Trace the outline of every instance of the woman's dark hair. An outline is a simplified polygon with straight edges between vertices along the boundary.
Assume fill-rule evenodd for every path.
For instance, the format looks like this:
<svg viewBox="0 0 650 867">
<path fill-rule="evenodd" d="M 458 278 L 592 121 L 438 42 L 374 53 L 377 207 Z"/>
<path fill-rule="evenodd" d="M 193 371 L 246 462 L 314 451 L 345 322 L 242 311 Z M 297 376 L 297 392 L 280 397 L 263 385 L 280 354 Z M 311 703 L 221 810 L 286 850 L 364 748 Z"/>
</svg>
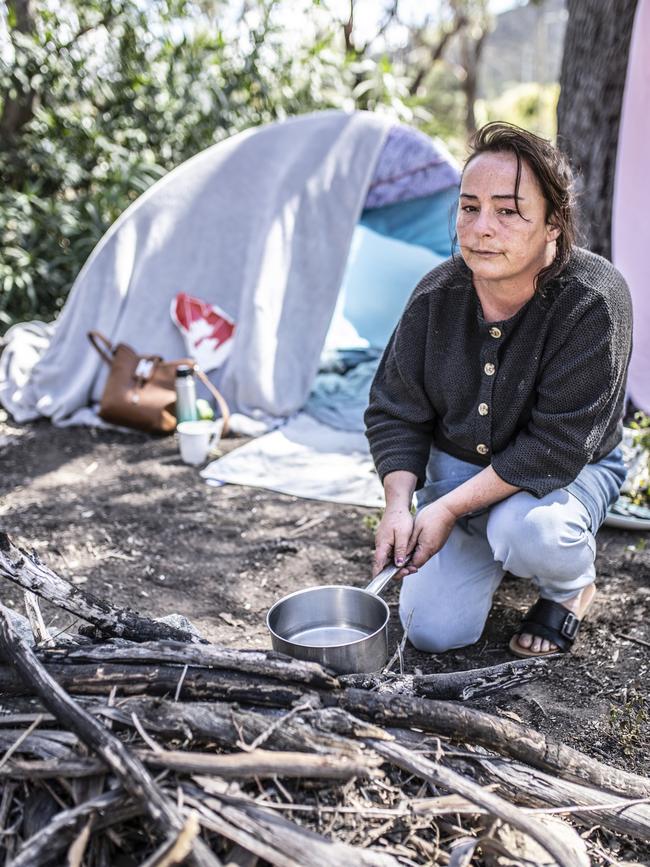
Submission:
<svg viewBox="0 0 650 867">
<path fill-rule="evenodd" d="M 523 159 L 527 164 L 537 179 L 546 202 L 546 219 L 560 230 L 556 243 L 556 255 L 554 261 L 537 275 L 535 283 L 537 291 L 563 271 L 567 264 L 577 237 L 573 175 L 567 156 L 548 141 L 524 129 L 502 121 L 495 121 L 485 125 L 475 132 L 469 143 L 470 153 L 465 163 L 465 167 L 477 156 L 483 153 L 512 153 L 516 156 L 517 166 L 514 195 L 516 212 L 524 219 L 519 209 L 519 190 Z"/>
</svg>

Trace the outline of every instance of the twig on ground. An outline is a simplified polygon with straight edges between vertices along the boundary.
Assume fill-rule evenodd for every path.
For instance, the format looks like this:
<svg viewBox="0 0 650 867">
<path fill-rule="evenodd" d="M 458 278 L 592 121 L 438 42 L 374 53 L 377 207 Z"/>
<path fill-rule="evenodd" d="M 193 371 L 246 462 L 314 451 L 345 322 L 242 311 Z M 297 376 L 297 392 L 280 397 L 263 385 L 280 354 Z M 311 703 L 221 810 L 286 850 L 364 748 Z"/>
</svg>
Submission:
<svg viewBox="0 0 650 867">
<path fill-rule="evenodd" d="M 626 634 L 620 633 L 615 633 L 616 637 L 623 639 L 630 642 L 635 643 L 646 648 L 650 648 L 650 642 L 644 640 L 640 638 Z"/>
<path fill-rule="evenodd" d="M 14 753 L 20 746 L 32 733 L 40 724 L 43 719 L 43 715 L 39 714 L 29 727 L 19 736 L 12 746 L 8 748 L 0 760 L 0 767 L 1 769 Z"/>
<path fill-rule="evenodd" d="M 180 677 L 177 684 L 174 696 L 174 701 L 178 702 L 181 692 L 184 681 L 188 671 L 189 666 L 186 664 L 183 669 Z"/>
<path fill-rule="evenodd" d="M 44 621 L 36 595 L 30 591 L 24 591 L 24 603 L 26 612 L 36 644 L 48 645 L 52 644 L 52 640 Z"/>
<path fill-rule="evenodd" d="M 403 666 L 403 653 L 408 637 L 408 633 L 414 613 L 414 609 L 412 609 L 409 614 L 406 625 L 404 628 L 402 637 L 396 648 L 395 652 L 389 661 L 384 667 L 382 671 L 382 675 L 387 675 L 391 670 L 396 660 L 399 659 L 400 665 L 400 675 L 404 675 Z"/>
</svg>

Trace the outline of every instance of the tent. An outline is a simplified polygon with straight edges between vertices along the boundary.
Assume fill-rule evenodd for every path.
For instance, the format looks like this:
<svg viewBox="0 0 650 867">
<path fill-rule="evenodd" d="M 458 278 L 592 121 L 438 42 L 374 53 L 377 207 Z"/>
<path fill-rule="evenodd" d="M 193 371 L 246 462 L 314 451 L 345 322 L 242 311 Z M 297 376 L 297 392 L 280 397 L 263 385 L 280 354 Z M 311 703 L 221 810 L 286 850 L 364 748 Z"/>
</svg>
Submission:
<svg viewBox="0 0 650 867">
<path fill-rule="evenodd" d="M 100 423 L 92 407 L 100 398 L 107 371 L 86 340 L 87 330 L 96 329 L 143 352 L 171 358 L 186 354 L 182 338 L 169 316 L 170 302 L 181 290 L 220 306 L 237 323 L 228 362 L 211 375 L 236 411 L 266 421 L 286 418 L 301 408 L 308 397 L 338 297 L 358 221 L 366 228 L 366 257 L 377 258 L 380 245 L 368 245 L 368 238 L 391 237 L 396 244 L 416 244 L 421 263 L 423 249 L 446 257 L 450 251 L 449 214 L 459 177 L 453 159 L 425 135 L 372 114 L 325 111 L 242 132 L 202 152 L 168 174 L 130 206 L 102 238 L 81 271 L 54 327 L 18 326 L 7 332 L 0 370 L 0 400 L 19 422 L 48 416 L 56 425 Z M 378 289 L 366 286 L 370 298 Z M 391 317 L 400 312 L 393 303 Z"/>
<path fill-rule="evenodd" d="M 356 454 L 368 479 L 372 473 L 359 422 L 373 367 L 417 280 L 451 252 L 451 215 L 455 208 L 460 171 L 444 147 L 418 131 L 367 112 L 324 111 L 245 131 L 209 148 L 175 169 L 134 202 L 101 239 L 77 278 L 62 313 L 52 327 L 32 322 L 9 329 L 0 361 L 0 400 L 19 423 L 47 416 L 56 425 L 103 425 L 95 412 L 106 380 L 106 369 L 86 339 L 88 330 L 100 330 L 114 343 L 125 342 L 140 352 L 175 358 L 187 354 L 182 335 L 170 316 L 170 305 L 181 292 L 217 307 L 235 324 L 230 351 L 220 367 L 209 373 L 235 412 L 235 430 L 259 433 L 276 427 L 307 405 L 315 420 L 311 444 L 321 456 L 323 440 L 331 443 L 329 463 L 342 454 Z M 355 374 L 332 388 L 333 368 L 314 393 L 315 378 L 326 354 L 349 367 L 362 360 Z M 374 504 L 378 494 L 350 493 L 356 471 L 353 466 L 344 501 Z"/>
</svg>

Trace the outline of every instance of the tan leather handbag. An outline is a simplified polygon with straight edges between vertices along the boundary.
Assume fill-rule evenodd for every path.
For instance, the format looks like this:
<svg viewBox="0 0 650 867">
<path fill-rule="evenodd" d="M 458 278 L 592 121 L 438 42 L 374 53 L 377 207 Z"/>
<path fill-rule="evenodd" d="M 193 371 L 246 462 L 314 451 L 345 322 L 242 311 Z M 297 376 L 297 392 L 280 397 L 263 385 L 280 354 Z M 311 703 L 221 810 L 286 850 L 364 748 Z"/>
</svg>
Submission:
<svg viewBox="0 0 650 867">
<path fill-rule="evenodd" d="M 227 433 L 229 413 L 226 401 L 193 359 L 185 358 L 165 362 L 160 356 L 139 354 L 128 345 L 121 343 L 115 346 L 99 331 L 92 331 L 87 334 L 90 341 L 110 369 L 100 403 L 99 416 L 110 423 L 151 433 L 170 433 L 176 429 L 175 403 L 176 399 L 175 382 L 178 365 L 189 365 L 215 398 L 223 419 L 222 437 Z"/>
</svg>

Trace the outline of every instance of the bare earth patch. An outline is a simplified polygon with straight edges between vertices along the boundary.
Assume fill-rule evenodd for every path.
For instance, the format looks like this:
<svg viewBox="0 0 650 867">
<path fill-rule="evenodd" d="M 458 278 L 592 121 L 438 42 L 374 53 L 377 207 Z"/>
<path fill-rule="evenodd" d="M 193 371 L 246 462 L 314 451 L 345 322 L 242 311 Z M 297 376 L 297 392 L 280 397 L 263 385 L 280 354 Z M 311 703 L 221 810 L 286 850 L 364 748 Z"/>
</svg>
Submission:
<svg viewBox="0 0 650 867">
<path fill-rule="evenodd" d="M 348 583 L 362 587 L 368 580 L 373 537 L 364 520 L 373 510 L 309 501 L 255 489 L 232 486 L 209 488 L 194 469 L 181 464 L 174 439 L 76 428 L 59 430 L 44 422 L 22 427 L 0 422 L 0 525 L 18 545 L 33 548 L 53 570 L 99 596 L 155 617 L 176 611 L 188 617 L 209 640 L 240 648 L 270 648 L 264 620 L 268 606 L 285 593 L 321 583 Z M 520 720 L 599 759 L 642 774 L 650 775 L 650 537 L 604 528 L 598 535 L 599 592 L 573 654 L 549 662 L 546 673 L 530 683 L 475 702 L 476 707 Z M 404 671 L 440 672 L 488 666 L 511 659 L 506 646 L 524 610 L 534 600 L 532 587 L 525 581 L 507 577 L 497 594 L 495 605 L 481 640 L 470 648 L 433 657 L 405 648 Z M 8 582 L 1 582 L 1 601 L 21 609 L 21 592 Z M 391 638 L 394 646 L 401 638 L 395 586 L 386 595 L 394 613 Z M 45 608 L 52 628 L 68 627 L 71 617 Z M 225 452 L 244 442 L 234 437 L 221 443 Z"/>
</svg>

